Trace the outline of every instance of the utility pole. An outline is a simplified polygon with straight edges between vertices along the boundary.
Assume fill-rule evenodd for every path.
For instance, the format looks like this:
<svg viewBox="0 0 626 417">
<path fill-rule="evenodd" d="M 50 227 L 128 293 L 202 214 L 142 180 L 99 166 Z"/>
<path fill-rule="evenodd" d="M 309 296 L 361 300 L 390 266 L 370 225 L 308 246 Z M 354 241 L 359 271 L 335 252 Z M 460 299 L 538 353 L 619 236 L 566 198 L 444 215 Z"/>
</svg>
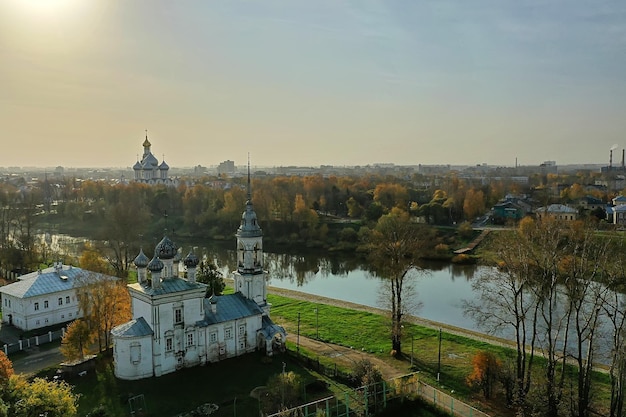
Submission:
<svg viewBox="0 0 626 417">
<path fill-rule="evenodd" d="M 297 353 L 299 356 L 300 334 L 300 312 L 298 312 L 297 327 Z"/>
<path fill-rule="evenodd" d="M 441 358 L 441 348 L 442 336 L 442 332 L 441 328 L 439 328 L 438 355 L 438 360 L 437 377 L 437 381 L 440 381 Z"/>
</svg>

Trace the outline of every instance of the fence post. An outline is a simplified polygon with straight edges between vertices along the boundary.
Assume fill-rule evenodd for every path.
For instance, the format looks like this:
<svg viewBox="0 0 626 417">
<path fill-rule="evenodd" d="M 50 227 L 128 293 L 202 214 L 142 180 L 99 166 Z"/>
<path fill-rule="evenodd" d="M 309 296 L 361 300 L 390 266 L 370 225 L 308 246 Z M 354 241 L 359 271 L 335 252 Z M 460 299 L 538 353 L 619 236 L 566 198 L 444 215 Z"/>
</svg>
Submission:
<svg viewBox="0 0 626 417">
<path fill-rule="evenodd" d="M 52 342 L 52 331 L 50 331 L 48 332 L 49 336 L 49 342 Z"/>
<path fill-rule="evenodd" d="M 383 408 L 386 408 L 387 404 L 387 394 L 386 383 L 383 379 L 382 383 L 383 389 Z"/>
<path fill-rule="evenodd" d="M 35 342 L 36 346 L 39 346 L 39 336 L 37 336 L 39 335 L 35 336 Z"/>
<path fill-rule="evenodd" d="M 19 343 L 19 347 L 20 351 L 23 350 L 23 342 L 20 338 Z"/>
<path fill-rule="evenodd" d="M 4 349 L 5 355 L 9 356 L 8 355 L 8 345 L 6 344 L 4 344 Z"/>
</svg>

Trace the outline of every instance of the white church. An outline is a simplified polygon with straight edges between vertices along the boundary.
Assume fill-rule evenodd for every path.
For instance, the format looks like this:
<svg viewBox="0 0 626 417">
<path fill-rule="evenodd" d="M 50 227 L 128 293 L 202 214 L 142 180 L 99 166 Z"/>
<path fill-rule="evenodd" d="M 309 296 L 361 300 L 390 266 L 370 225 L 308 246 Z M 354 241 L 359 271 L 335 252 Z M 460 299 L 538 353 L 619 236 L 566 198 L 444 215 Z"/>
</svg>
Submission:
<svg viewBox="0 0 626 417">
<path fill-rule="evenodd" d="M 183 368 L 214 362 L 260 350 L 271 356 L 275 351 L 283 351 L 287 333 L 283 328 L 273 323 L 270 317 L 270 306 L 267 302 L 267 275 L 263 267 L 262 231 L 258 224 L 251 199 L 250 181 L 248 177 L 248 201 L 236 234 L 237 244 L 237 270 L 234 274 L 235 294 L 205 297 L 207 285 L 196 282 L 196 268 L 199 263 L 198 257 L 191 252 L 183 259 L 187 272 L 187 279 L 177 276 L 177 259 L 178 247 L 166 236 L 155 248 L 155 256 L 150 260 L 141 250 L 134 262 L 138 271 L 138 283 L 128 285 L 131 298 L 133 320 L 112 329 L 114 372 L 119 379 L 132 380 L 167 374 Z"/>
<path fill-rule="evenodd" d="M 152 185 L 161 184 L 169 186 L 178 186 L 178 180 L 168 177 L 170 167 L 164 160 L 160 163 L 151 150 L 151 144 L 148 138 L 146 130 L 146 136 L 143 145 L 144 150 L 141 159 L 138 158 L 137 162 L 133 165 L 134 177 L 134 181 Z"/>
</svg>

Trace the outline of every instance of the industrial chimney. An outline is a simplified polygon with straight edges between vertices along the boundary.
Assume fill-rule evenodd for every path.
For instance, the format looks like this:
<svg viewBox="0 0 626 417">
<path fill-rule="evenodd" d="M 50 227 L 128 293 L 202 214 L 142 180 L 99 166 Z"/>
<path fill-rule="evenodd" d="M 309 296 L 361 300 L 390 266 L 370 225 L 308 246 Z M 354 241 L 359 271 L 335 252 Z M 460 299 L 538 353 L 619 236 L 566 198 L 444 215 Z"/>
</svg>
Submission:
<svg viewBox="0 0 626 417">
<path fill-rule="evenodd" d="M 611 147 L 610 151 L 609 166 L 609 170 L 613 169 L 612 168 L 612 158 L 613 150 Z"/>
</svg>

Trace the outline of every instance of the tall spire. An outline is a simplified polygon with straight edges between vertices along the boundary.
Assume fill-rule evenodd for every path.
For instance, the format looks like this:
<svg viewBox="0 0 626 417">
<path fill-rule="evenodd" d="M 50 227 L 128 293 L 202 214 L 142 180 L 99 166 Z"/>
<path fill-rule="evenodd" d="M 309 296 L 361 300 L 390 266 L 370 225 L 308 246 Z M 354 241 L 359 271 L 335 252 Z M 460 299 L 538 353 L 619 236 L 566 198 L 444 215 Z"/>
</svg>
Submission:
<svg viewBox="0 0 626 417">
<path fill-rule="evenodd" d="M 248 152 L 248 163 L 247 182 L 247 198 L 249 203 L 251 203 L 251 182 L 250 163 L 250 155 Z"/>
</svg>

